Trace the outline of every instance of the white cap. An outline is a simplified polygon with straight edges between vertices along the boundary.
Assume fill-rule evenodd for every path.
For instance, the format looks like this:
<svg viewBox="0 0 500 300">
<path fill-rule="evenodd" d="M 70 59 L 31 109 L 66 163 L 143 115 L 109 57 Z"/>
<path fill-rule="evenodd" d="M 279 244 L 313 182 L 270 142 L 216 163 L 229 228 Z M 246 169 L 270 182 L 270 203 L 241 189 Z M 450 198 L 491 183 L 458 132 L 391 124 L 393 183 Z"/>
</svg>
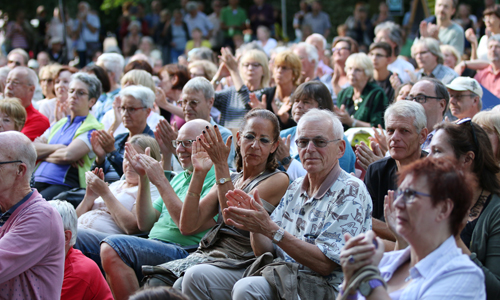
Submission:
<svg viewBox="0 0 500 300">
<path fill-rule="evenodd" d="M 460 76 L 460 77 L 455 78 L 450 84 L 446 85 L 447 88 L 451 90 L 458 91 L 469 91 L 477 95 L 478 95 L 481 99 L 483 95 L 483 91 L 478 81 L 473 78 Z"/>
</svg>

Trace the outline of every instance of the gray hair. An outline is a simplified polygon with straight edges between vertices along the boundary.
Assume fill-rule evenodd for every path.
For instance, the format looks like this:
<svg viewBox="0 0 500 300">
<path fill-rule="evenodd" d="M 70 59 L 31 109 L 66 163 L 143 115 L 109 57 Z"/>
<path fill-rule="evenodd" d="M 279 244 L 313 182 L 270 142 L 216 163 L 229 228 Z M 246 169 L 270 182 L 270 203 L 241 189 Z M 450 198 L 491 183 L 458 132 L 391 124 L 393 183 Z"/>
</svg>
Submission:
<svg viewBox="0 0 500 300">
<path fill-rule="evenodd" d="M 139 32 L 141 29 L 141 25 L 139 21 L 135 20 L 134 20 L 130 22 L 127 28 L 128 31 L 130 31 L 134 26 L 138 28 Z"/>
<path fill-rule="evenodd" d="M 182 94 L 186 94 L 192 92 L 202 92 L 202 93 L 207 101 L 212 98 L 214 98 L 214 92 L 213 85 L 206 78 L 202 77 L 197 77 L 190 79 L 185 85 L 182 90 Z"/>
<path fill-rule="evenodd" d="M 293 47 L 300 48 L 304 48 L 304 49 L 307 54 L 309 62 L 315 61 L 315 66 L 316 68 L 319 62 L 319 55 L 317 49 L 312 45 L 308 43 L 304 42 L 301 42 L 296 45 Z"/>
<path fill-rule="evenodd" d="M 500 43 L 500 34 L 493 34 L 495 35 L 491 35 L 488 39 L 488 45 L 490 41 L 495 41 L 499 43 Z"/>
<path fill-rule="evenodd" d="M 397 101 L 389 106 L 386 110 L 384 114 L 384 118 L 386 123 L 389 116 L 395 116 L 407 119 L 408 118 L 413 118 L 414 122 L 412 123 L 419 134 L 427 125 L 427 120 L 424 107 L 420 104 L 416 102 L 412 101 Z M 387 127 L 387 122 L 385 126 Z"/>
<path fill-rule="evenodd" d="M 259 45 L 258 45 L 257 41 L 254 41 L 247 43 L 240 46 L 236 51 L 236 56 L 240 55 L 239 56 L 241 57 L 251 50 L 259 50 L 265 53 L 265 52 L 261 46 Z M 267 54 L 266 55 L 267 57 Z"/>
<path fill-rule="evenodd" d="M 199 48 L 195 48 L 188 52 L 188 61 L 191 62 L 197 60 L 208 60 L 215 63 L 213 56 L 214 56 L 214 52 L 210 49 L 206 47 L 201 47 Z"/>
<path fill-rule="evenodd" d="M 141 42 L 144 41 L 148 42 L 151 46 L 152 47 L 154 47 L 154 41 L 151 37 L 147 36 L 143 36 L 141 39 Z"/>
<path fill-rule="evenodd" d="M 98 99 L 102 93 L 102 85 L 100 81 L 95 75 L 82 72 L 79 72 L 72 75 L 70 84 L 74 81 L 78 80 L 82 82 L 87 85 L 89 96 L 89 100 L 93 98 Z"/>
<path fill-rule="evenodd" d="M 29 59 L 29 55 L 24 49 L 20 48 L 15 48 L 8 53 L 7 57 L 11 54 L 18 54 L 22 56 L 24 61 L 24 65 L 26 66 L 27 65 L 30 58 Z"/>
<path fill-rule="evenodd" d="M 2 66 L 4 67 L 0 67 L 0 78 L 7 78 L 8 74 L 11 70 L 8 66 Z"/>
<path fill-rule="evenodd" d="M 26 78 L 27 85 L 32 86 L 37 86 L 39 83 L 38 77 L 35 71 L 30 68 L 24 66 L 20 66 L 11 70 L 9 73 L 15 70 L 17 71 L 15 72 L 23 71 Z"/>
<path fill-rule="evenodd" d="M 311 109 L 301 117 L 296 127 L 299 128 L 306 122 L 311 121 L 320 121 L 324 122 L 326 120 L 330 120 L 332 127 L 332 131 L 334 135 L 334 139 L 343 139 L 344 132 L 342 123 L 339 119 L 332 111 L 324 109 L 319 109 L 315 108 Z M 326 126 L 325 128 L 325 132 L 330 132 Z"/>
<path fill-rule="evenodd" d="M 70 203 L 65 200 L 52 200 L 47 202 L 56 209 L 61 216 L 63 225 L 64 231 L 70 230 L 72 234 L 71 239 L 68 246 L 72 247 L 76 243 L 77 237 L 77 230 L 78 220 L 75 208 Z"/>
<path fill-rule="evenodd" d="M 373 78 L 374 72 L 374 68 L 373 64 L 371 60 L 365 53 L 360 52 L 358 53 L 354 53 L 350 55 L 347 59 L 345 63 L 345 67 L 347 71 L 348 66 L 353 66 L 358 67 L 364 70 L 365 73 L 370 79 Z"/>
<path fill-rule="evenodd" d="M 437 63 L 439 64 L 443 64 L 444 60 L 443 54 L 442 53 L 440 47 L 439 41 L 433 38 L 421 38 L 413 44 L 411 48 L 412 59 L 416 57 L 414 51 L 415 47 L 422 45 L 426 47 L 433 55 L 437 57 Z"/>
<path fill-rule="evenodd" d="M 323 50 L 326 50 L 327 45 L 327 41 L 325 37 L 322 35 L 317 33 L 313 33 L 313 34 L 306 38 L 306 43 L 308 43 L 307 41 L 309 40 L 318 39 L 322 41 L 323 46 Z"/>
<path fill-rule="evenodd" d="M 139 85 L 134 85 L 123 88 L 119 93 L 120 97 L 122 97 L 129 96 L 141 101 L 142 105 L 147 108 L 153 108 L 154 103 L 155 99 L 155 94 L 150 88 Z"/>
<path fill-rule="evenodd" d="M 21 160 L 25 165 L 26 163 L 27 171 L 25 177 L 28 184 L 35 169 L 37 158 L 37 153 L 35 147 L 31 141 L 23 133 L 16 131 L 8 131 L 0 133 L 0 137 L 6 136 L 6 139 L 8 139 L 8 143 L 6 142 L 2 144 L 10 149 L 11 153 L 5 153 L 11 156 L 11 160 Z"/>
<path fill-rule="evenodd" d="M 97 64 L 98 64 L 102 63 L 105 69 L 109 70 L 109 71 L 114 73 L 114 76 L 115 82 L 119 82 L 122 75 L 125 63 L 124 58 L 122 55 L 115 53 L 104 53 L 99 56 L 97 60 Z"/>
<path fill-rule="evenodd" d="M 389 31 L 389 35 L 388 36 L 390 40 L 396 44 L 397 44 L 397 46 L 394 50 L 394 55 L 397 56 L 399 55 L 399 51 L 400 47 L 404 44 L 403 34 L 400 26 L 397 24 L 391 21 L 386 21 L 376 26 L 374 31 L 376 36 L 379 32 L 388 30 Z"/>
</svg>

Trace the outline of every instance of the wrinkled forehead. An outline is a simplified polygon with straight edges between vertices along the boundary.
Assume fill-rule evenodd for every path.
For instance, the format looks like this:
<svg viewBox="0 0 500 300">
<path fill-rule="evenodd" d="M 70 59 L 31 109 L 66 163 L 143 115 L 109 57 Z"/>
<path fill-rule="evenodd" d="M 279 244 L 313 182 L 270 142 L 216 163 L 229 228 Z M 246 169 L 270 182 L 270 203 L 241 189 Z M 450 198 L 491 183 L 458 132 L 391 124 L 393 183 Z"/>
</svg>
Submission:
<svg viewBox="0 0 500 300">
<path fill-rule="evenodd" d="M 304 120 L 301 119 L 297 127 L 297 137 L 307 137 L 311 138 L 316 137 L 322 137 L 329 138 L 333 137 L 332 127 L 331 121 L 327 120 L 304 119 Z"/>
<path fill-rule="evenodd" d="M 433 83 L 425 80 L 423 80 L 418 82 L 411 88 L 410 93 L 410 94 L 414 96 L 418 95 L 435 96 L 436 96 L 435 88 Z"/>
</svg>

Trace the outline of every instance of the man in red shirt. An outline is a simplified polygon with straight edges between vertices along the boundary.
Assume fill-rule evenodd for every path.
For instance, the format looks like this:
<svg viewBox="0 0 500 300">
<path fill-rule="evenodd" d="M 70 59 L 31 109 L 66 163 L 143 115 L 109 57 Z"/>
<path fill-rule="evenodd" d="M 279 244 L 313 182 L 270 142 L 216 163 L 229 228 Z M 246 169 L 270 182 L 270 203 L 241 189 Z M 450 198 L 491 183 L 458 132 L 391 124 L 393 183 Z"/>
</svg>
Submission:
<svg viewBox="0 0 500 300">
<path fill-rule="evenodd" d="M 474 78 L 483 86 L 487 89 L 497 97 L 500 98 L 500 47 L 500 38 L 496 35 L 492 35 L 488 40 L 488 50 L 487 54 L 490 62 L 490 65 L 484 69 L 477 72 Z"/>
<path fill-rule="evenodd" d="M 73 246 L 76 242 L 77 236 L 77 216 L 74 207 L 66 201 L 57 200 L 53 200 L 48 202 L 58 211 L 61 216 L 64 228 L 65 244 L 65 253 L 64 278 L 61 295 L 61 300 L 77 299 L 88 300 L 113 300 L 112 294 L 108 285 L 96 263 L 84 255 L 78 250 L 74 249 Z"/>
<path fill-rule="evenodd" d="M 21 132 L 33 141 L 37 137 L 43 134 L 50 126 L 49 120 L 35 109 L 31 102 L 34 94 L 38 78 L 34 71 L 24 66 L 19 66 L 10 71 L 8 75 L 4 92 L 5 97 L 11 98 L 14 97 L 19 99 L 21 104 L 25 107 L 27 114 L 25 125 Z"/>
</svg>

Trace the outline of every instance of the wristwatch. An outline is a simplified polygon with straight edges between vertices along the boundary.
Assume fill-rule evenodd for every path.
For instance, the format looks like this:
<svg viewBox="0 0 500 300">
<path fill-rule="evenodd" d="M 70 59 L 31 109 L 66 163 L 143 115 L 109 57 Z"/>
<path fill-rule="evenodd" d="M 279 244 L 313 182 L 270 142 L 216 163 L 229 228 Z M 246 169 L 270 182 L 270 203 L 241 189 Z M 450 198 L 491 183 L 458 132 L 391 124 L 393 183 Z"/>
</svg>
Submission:
<svg viewBox="0 0 500 300">
<path fill-rule="evenodd" d="M 218 185 L 222 185 L 226 183 L 227 182 L 231 181 L 231 178 L 229 177 L 227 178 L 222 178 L 216 181 L 217 186 Z"/>
<path fill-rule="evenodd" d="M 284 166 L 288 165 L 291 161 L 292 160 L 291 156 L 290 156 L 283 158 L 280 163 L 281 163 L 282 166 Z"/>
<path fill-rule="evenodd" d="M 369 296 L 375 288 L 379 287 L 380 286 L 384 286 L 384 283 L 379 279 L 370 279 L 372 280 L 362 282 L 359 287 L 358 289 L 361 294 L 365 297 Z"/>
<path fill-rule="evenodd" d="M 282 239 L 285 233 L 285 231 L 284 229 L 280 227 L 275 233 L 273 237 L 272 243 L 273 242 L 275 244 L 279 243 Z"/>
</svg>

